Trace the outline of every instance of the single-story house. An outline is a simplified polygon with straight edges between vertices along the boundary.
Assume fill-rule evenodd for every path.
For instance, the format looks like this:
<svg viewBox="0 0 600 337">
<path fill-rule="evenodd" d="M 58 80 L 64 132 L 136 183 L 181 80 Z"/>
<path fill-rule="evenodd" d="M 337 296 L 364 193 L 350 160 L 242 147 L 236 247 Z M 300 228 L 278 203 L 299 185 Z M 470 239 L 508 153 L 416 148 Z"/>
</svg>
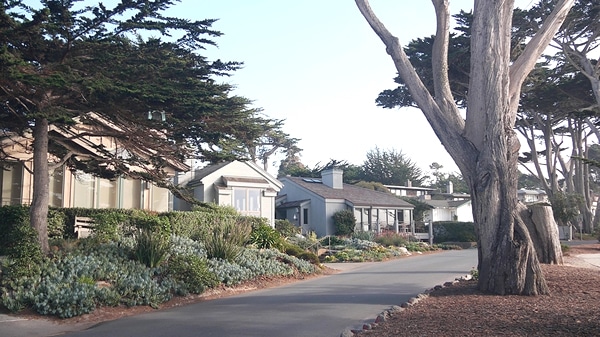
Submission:
<svg viewBox="0 0 600 337">
<path fill-rule="evenodd" d="M 428 200 L 421 200 L 432 208 L 424 212 L 423 217 L 423 221 L 426 223 L 431 223 L 439 221 L 450 221 L 473 222 L 472 204 L 470 199 L 462 200 Z"/>
<path fill-rule="evenodd" d="M 63 165 L 50 173 L 50 191 L 49 205 L 56 207 L 113 208 L 143 209 L 161 212 L 171 210 L 173 196 L 168 189 L 158 187 L 149 182 L 121 177 L 114 180 L 103 179 L 80 171 L 72 171 Z M 0 205 L 31 204 L 33 196 L 33 161 L 31 147 L 33 139 L 27 135 L 21 136 L 9 133 L 0 133 L 0 146 L 8 159 L 1 163 L 4 169 L 0 169 Z M 49 126 L 49 133 L 52 139 L 81 156 L 93 156 L 102 157 L 106 154 L 120 153 L 124 154 L 128 151 L 118 144 L 114 138 L 107 136 L 90 136 L 88 132 L 90 125 L 79 123 L 71 126 Z M 167 159 L 169 165 L 165 169 L 170 177 L 179 171 L 185 171 L 190 169 L 187 164 Z M 85 118 L 93 119 L 95 128 L 111 128 L 110 124 L 99 116 L 90 112 Z M 48 160 L 54 162 L 56 158 L 49 156 Z"/>
<path fill-rule="evenodd" d="M 412 181 L 408 180 L 405 186 L 399 185 L 384 185 L 391 193 L 397 196 L 407 197 L 414 198 L 424 198 L 424 196 L 429 195 L 436 190 L 432 188 L 412 186 Z"/>
<path fill-rule="evenodd" d="M 533 190 L 525 189 L 519 189 L 517 192 L 517 196 L 518 200 L 526 204 L 528 204 L 540 202 L 547 202 L 548 198 L 546 192 L 542 190 L 538 189 Z"/>
<path fill-rule="evenodd" d="M 211 165 L 176 177 L 175 184 L 186 186 L 192 190 L 194 198 L 202 202 L 211 203 L 224 206 L 231 206 L 235 208 L 242 214 L 267 218 L 274 228 L 275 216 L 275 201 L 277 194 L 283 186 L 281 182 L 251 161 L 232 161 Z M 175 198 L 173 208 L 177 210 L 190 210 L 192 206 L 188 202 Z"/>
<path fill-rule="evenodd" d="M 322 171 L 320 179 L 285 176 L 278 179 L 284 184 L 276 200 L 277 219 L 286 219 L 301 228 L 303 233 L 314 232 L 320 237 L 336 234 L 333 216 L 336 212 L 343 210 L 352 210 L 357 221 L 355 230 L 364 231 L 379 231 L 385 229 L 395 230 L 397 232 L 413 225 L 412 219 L 413 205 L 389 193 L 381 192 L 343 183 L 343 173 L 341 169 L 334 168 Z"/>
</svg>

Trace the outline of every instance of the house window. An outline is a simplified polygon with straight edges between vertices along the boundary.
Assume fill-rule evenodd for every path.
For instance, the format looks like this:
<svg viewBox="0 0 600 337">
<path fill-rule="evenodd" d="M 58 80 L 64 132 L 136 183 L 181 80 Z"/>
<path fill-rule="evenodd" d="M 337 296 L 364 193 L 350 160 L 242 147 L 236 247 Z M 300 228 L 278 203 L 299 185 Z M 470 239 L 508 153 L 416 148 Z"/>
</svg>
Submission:
<svg viewBox="0 0 600 337">
<path fill-rule="evenodd" d="M 84 173 L 79 171 L 75 173 L 74 196 L 73 203 L 74 207 L 93 208 L 95 202 L 94 198 L 96 189 L 95 178 L 90 174 Z"/>
<path fill-rule="evenodd" d="M 308 224 L 308 208 L 304 208 L 303 211 L 303 224 Z"/>
<path fill-rule="evenodd" d="M 165 188 L 160 188 L 153 185 L 152 188 L 152 210 L 159 212 L 165 212 L 169 210 L 169 190 Z"/>
<path fill-rule="evenodd" d="M 260 189 L 244 188 L 234 188 L 233 193 L 233 204 L 236 210 L 245 215 L 260 216 Z"/>
<path fill-rule="evenodd" d="M 142 184 L 140 180 L 124 179 L 122 181 L 122 203 L 122 208 L 129 209 L 140 209 L 142 205 L 142 198 L 141 200 L 142 192 Z"/>
<path fill-rule="evenodd" d="M 21 165 L 15 164 L 4 164 L 4 168 L 0 168 L 0 173 L 1 205 L 17 205 L 21 204 L 21 196 L 23 176 L 23 170 Z"/>
<path fill-rule="evenodd" d="M 118 182 L 105 179 L 99 179 L 98 186 L 99 191 L 98 196 L 98 208 L 117 208 L 118 204 L 117 205 L 118 191 Z"/>
<path fill-rule="evenodd" d="M 62 168 L 58 168 L 51 173 L 50 178 L 49 190 L 50 196 L 49 201 L 49 205 L 55 207 L 64 207 L 63 201 L 64 197 L 63 189 L 64 183 L 64 172 Z"/>
</svg>

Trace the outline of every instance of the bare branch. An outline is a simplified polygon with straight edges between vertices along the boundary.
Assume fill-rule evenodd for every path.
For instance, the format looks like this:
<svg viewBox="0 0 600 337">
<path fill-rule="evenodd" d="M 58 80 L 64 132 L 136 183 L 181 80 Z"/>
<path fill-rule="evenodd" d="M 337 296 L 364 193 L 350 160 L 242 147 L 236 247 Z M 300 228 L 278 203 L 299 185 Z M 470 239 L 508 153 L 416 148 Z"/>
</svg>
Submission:
<svg viewBox="0 0 600 337">
<path fill-rule="evenodd" d="M 548 45 L 564 21 L 567 15 L 574 3 L 574 0 L 560 0 L 549 16 L 545 20 L 543 25 L 540 29 L 526 46 L 523 52 L 513 64 L 510 69 L 510 80 L 509 89 L 511 113 L 516 114 L 517 109 L 520 96 L 521 87 L 523 82 L 535 65 L 544 50 Z"/>
</svg>

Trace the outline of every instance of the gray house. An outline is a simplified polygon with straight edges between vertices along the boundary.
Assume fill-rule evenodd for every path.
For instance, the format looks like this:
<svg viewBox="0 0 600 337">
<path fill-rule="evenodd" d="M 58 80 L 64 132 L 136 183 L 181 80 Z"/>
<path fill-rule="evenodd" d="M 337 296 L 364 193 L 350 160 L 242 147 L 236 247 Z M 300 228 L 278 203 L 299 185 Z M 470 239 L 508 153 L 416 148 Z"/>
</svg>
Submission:
<svg viewBox="0 0 600 337">
<path fill-rule="evenodd" d="M 389 193 L 381 192 L 343 183 L 343 171 L 338 169 L 323 170 L 321 179 L 296 177 L 282 177 L 278 179 L 284 184 L 276 201 L 277 219 L 287 219 L 296 225 L 301 227 L 304 234 L 313 231 L 320 237 L 336 234 L 332 215 L 342 210 L 352 210 L 357 221 L 355 231 L 375 231 L 390 230 L 406 232 L 412 223 L 412 212 L 414 207 L 409 203 L 400 199 Z"/>
</svg>

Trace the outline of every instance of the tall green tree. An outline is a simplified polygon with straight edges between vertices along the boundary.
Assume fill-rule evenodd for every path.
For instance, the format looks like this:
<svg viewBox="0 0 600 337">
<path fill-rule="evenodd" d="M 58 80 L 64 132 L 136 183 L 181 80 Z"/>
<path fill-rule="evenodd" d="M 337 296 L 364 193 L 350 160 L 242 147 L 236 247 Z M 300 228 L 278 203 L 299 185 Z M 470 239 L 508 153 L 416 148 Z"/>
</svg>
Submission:
<svg viewBox="0 0 600 337">
<path fill-rule="evenodd" d="M 469 193 L 469 189 L 467 184 L 460 173 L 456 172 L 444 172 L 441 164 L 434 162 L 429 167 L 431 171 L 431 176 L 428 176 L 424 179 L 428 182 L 425 185 L 432 188 L 435 188 L 441 191 L 446 191 L 450 182 L 452 184 L 454 193 Z"/>
<path fill-rule="evenodd" d="M 31 224 L 37 231 L 42 249 L 48 252 L 47 227 L 49 172 L 55 166 L 66 165 L 70 168 L 84 170 L 108 178 L 124 175 L 156 182 L 161 186 L 169 186 L 166 167 L 173 163 L 189 158 L 207 158 L 222 149 L 218 146 L 226 140 L 242 136 L 237 132 L 256 111 L 249 108 L 249 99 L 231 95 L 232 86 L 216 82 L 216 77 L 230 74 L 241 65 L 235 62 L 209 61 L 197 52 L 215 43 L 210 39 L 222 34 L 210 28 L 214 20 L 191 21 L 163 15 L 177 0 L 123 0 L 110 8 L 101 4 L 85 5 L 75 0 L 43 0 L 34 4 L 30 1 L 2 0 L 0 4 L 0 122 L 3 134 L 12 139 L 33 139 L 32 151 L 34 176 L 31 210 Z M 72 126 L 77 123 L 89 125 L 86 132 L 77 136 L 105 136 L 115 138 L 121 151 L 113 151 L 98 146 L 96 155 L 84 154 L 76 148 L 67 146 L 48 129 Z M 3 152 L 3 160 L 12 160 Z M 147 118 L 154 115 L 165 118 Z"/>
<path fill-rule="evenodd" d="M 387 150 L 382 150 L 377 147 L 367 152 L 365 161 L 363 162 L 361 180 L 369 182 L 379 182 L 385 185 L 404 185 L 409 181 L 416 186 L 420 185 L 423 181 L 423 177 L 421 169 L 401 151 L 393 149 Z"/>
</svg>

